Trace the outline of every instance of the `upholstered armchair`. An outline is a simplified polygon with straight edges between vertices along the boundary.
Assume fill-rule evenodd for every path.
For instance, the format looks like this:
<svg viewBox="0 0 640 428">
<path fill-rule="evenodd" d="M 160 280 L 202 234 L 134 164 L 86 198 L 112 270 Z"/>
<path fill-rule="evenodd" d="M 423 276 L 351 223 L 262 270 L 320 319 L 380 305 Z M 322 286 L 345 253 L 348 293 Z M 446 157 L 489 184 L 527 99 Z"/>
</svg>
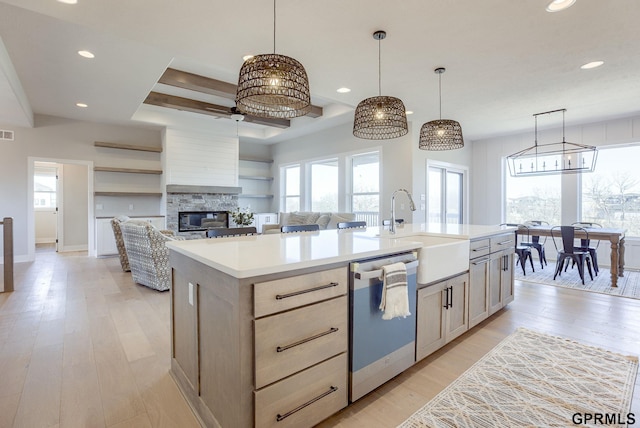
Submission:
<svg viewBox="0 0 640 428">
<path fill-rule="evenodd" d="M 128 272 L 132 269 L 130 269 L 129 261 L 127 255 L 120 225 L 130 219 L 128 216 L 118 216 L 111 219 L 111 224 L 113 231 L 118 251 L 120 263 L 123 271 Z"/>
<path fill-rule="evenodd" d="M 147 221 L 131 219 L 120 224 L 127 256 L 131 270 L 133 279 L 137 283 L 161 291 L 169 290 L 171 283 L 171 270 L 168 261 L 169 252 L 165 245 L 166 241 L 183 239 L 177 237 L 167 236 Z"/>
</svg>

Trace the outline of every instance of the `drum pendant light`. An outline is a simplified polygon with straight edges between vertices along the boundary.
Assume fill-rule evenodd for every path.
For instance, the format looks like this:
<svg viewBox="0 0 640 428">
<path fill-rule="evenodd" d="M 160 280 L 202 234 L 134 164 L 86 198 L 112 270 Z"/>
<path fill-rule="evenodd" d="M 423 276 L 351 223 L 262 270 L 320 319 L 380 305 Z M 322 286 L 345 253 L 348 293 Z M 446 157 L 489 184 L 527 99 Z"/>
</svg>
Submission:
<svg viewBox="0 0 640 428">
<path fill-rule="evenodd" d="M 406 116 L 405 106 L 401 100 L 394 97 L 381 95 L 380 45 L 380 41 L 386 37 L 386 31 L 377 31 L 373 33 L 373 39 L 378 40 L 379 60 L 379 85 L 379 96 L 368 98 L 360 102 L 356 108 L 354 120 L 353 135 L 359 138 L 375 140 L 391 139 L 403 136 L 408 133 L 408 126 Z"/>
<path fill-rule="evenodd" d="M 437 120 L 430 121 L 422 125 L 420 132 L 419 143 L 419 149 L 426 150 L 438 151 L 458 149 L 464 147 L 464 142 L 460 123 L 454 120 L 442 119 L 441 75 L 447 70 L 440 66 L 433 71 L 439 76 L 439 100 L 440 118 Z"/>
<path fill-rule="evenodd" d="M 293 118 L 306 115 L 311 109 L 310 90 L 306 71 L 300 62 L 290 57 L 276 54 L 276 1 L 274 0 L 274 50 L 273 54 L 266 54 L 256 55 L 244 61 L 239 74 L 236 97 L 237 108 L 243 113 L 259 117 L 274 118 Z"/>
</svg>

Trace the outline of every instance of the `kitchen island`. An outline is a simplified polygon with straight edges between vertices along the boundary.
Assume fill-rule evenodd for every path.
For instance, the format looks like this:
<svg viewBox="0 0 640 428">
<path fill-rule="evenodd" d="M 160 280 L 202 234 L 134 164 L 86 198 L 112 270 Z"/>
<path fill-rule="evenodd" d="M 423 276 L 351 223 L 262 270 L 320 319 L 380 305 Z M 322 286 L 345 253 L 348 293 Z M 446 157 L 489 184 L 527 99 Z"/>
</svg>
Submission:
<svg viewBox="0 0 640 428">
<path fill-rule="evenodd" d="M 411 236 L 435 236 L 471 242 L 497 235 L 513 234 L 512 230 L 493 226 L 407 224 L 392 235 L 382 228 L 370 227 L 365 230 L 327 231 L 168 242 L 173 279 L 171 296 L 172 348 L 171 373 L 202 425 L 214 427 L 291 426 L 311 426 L 348 405 L 349 303 L 348 294 L 349 272 L 348 267 L 351 262 L 404 253 L 419 252 L 425 245 L 424 240 L 412 240 Z"/>
</svg>

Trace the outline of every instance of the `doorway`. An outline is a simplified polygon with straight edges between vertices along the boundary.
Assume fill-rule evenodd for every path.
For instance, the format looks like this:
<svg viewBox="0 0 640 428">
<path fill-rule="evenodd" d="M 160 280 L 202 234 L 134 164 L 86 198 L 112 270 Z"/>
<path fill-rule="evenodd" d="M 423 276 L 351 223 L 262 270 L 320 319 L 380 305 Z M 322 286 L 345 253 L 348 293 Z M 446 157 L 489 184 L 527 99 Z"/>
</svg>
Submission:
<svg viewBox="0 0 640 428">
<path fill-rule="evenodd" d="M 427 222 L 455 224 L 462 224 L 468 222 L 467 206 L 468 208 L 468 194 L 467 190 L 468 186 L 468 171 L 466 167 L 442 162 L 436 162 L 427 160 L 426 171 L 426 187 L 428 196 L 427 201 Z"/>
<path fill-rule="evenodd" d="M 58 252 L 87 251 L 89 256 L 95 255 L 93 195 L 93 162 L 89 161 L 28 157 L 28 186 L 29 198 L 32 202 L 28 204 L 27 219 L 28 228 L 27 232 L 28 254 L 29 260 L 34 260 L 36 251 L 37 235 L 42 242 L 43 235 L 35 232 L 37 227 L 36 216 L 43 216 L 37 204 L 48 204 L 53 205 L 53 194 L 52 185 L 46 186 L 50 189 L 36 187 L 36 180 L 41 180 L 35 176 L 45 176 L 55 170 L 57 174 L 55 197 L 56 215 L 49 211 L 49 215 L 56 218 L 54 243 Z M 51 228 L 44 239 L 51 241 Z"/>
<path fill-rule="evenodd" d="M 59 184 L 59 180 L 60 176 L 59 172 L 60 164 L 49 162 L 35 162 L 33 178 L 34 180 L 34 186 L 33 190 L 34 194 L 33 202 L 35 226 L 35 243 L 37 252 L 48 251 L 58 251 L 58 240 L 59 220 L 62 216 L 58 215 L 59 208 L 57 203 L 62 200 L 60 193 L 62 188 Z"/>
</svg>

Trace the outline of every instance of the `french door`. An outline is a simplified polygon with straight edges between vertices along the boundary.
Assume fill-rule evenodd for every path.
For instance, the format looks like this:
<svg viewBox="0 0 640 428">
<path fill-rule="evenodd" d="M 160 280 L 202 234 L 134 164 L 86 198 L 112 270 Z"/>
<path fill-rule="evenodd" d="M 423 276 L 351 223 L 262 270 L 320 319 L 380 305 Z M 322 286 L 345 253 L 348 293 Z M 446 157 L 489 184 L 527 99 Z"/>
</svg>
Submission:
<svg viewBox="0 0 640 428">
<path fill-rule="evenodd" d="M 467 208 L 467 169 L 461 166 L 439 162 L 427 161 L 426 187 L 427 191 L 427 222 L 457 224 L 465 223 L 467 219 L 466 206 Z"/>
</svg>

